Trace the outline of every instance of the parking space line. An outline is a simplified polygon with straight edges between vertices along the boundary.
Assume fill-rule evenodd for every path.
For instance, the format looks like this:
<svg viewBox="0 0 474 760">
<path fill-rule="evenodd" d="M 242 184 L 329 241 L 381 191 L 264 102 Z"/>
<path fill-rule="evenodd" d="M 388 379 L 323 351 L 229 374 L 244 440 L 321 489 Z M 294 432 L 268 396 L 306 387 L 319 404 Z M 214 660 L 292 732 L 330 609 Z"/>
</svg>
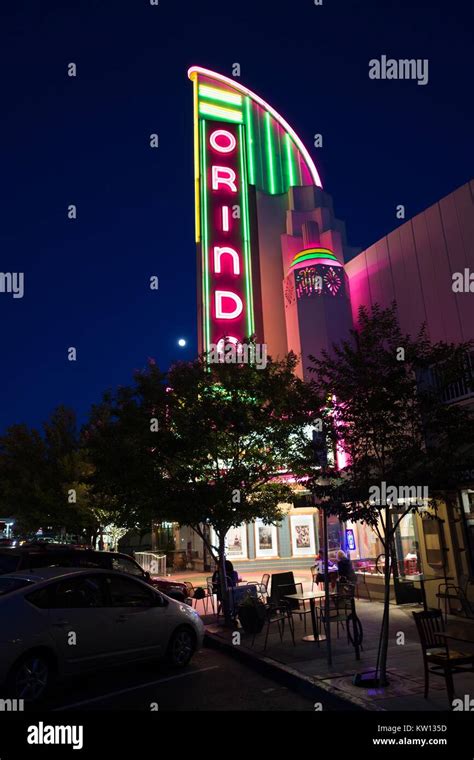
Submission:
<svg viewBox="0 0 474 760">
<path fill-rule="evenodd" d="M 53 712 L 73 709 L 84 705 L 102 701 L 134 691 L 158 685 L 167 682 L 191 676 L 195 674 L 202 673 L 218 669 L 221 666 L 212 666 L 200 669 L 168 677 L 154 681 L 141 684 L 114 692 L 110 692 L 104 695 L 81 701 L 76 703 L 55 708 L 51 711 Z"/>
</svg>

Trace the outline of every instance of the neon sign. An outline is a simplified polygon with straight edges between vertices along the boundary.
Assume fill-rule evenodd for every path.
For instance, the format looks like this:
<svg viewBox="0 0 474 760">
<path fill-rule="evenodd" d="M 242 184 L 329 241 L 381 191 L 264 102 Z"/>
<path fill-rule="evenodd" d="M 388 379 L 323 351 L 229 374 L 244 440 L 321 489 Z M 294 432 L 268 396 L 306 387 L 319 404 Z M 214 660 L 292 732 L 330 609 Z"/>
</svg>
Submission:
<svg viewBox="0 0 474 760">
<path fill-rule="evenodd" d="M 354 530 L 352 529 L 346 529 L 346 537 L 347 549 L 350 551 L 355 551 L 356 549 L 356 544 L 354 534 Z"/>
<path fill-rule="evenodd" d="M 248 228 L 248 191 L 245 167 L 242 125 L 202 120 L 201 125 L 201 150 L 203 231 L 202 262 L 204 285 L 204 345 L 208 350 L 212 345 L 223 346 L 225 342 L 237 344 L 253 333 L 253 312 L 248 285 L 251 275 L 250 250 Z"/>
<path fill-rule="evenodd" d="M 234 80 L 200 67 L 192 67 L 188 74 L 194 85 L 194 115 L 196 214 L 196 239 L 199 249 L 199 273 L 202 284 L 199 348 L 206 352 L 223 341 L 236 345 L 255 333 L 252 257 L 258 244 L 251 236 L 250 202 L 249 187 L 271 195 L 286 193 L 293 186 L 315 185 L 321 187 L 321 182 L 316 168 L 308 152 L 290 125 L 263 99 Z"/>
</svg>

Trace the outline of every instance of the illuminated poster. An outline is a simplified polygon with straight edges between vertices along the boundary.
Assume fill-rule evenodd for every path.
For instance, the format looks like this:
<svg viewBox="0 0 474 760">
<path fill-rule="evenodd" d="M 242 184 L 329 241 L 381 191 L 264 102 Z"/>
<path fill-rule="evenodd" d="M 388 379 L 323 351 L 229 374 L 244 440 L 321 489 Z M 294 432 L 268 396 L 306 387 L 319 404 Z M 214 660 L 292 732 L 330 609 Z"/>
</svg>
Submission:
<svg viewBox="0 0 474 760">
<path fill-rule="evenodd" d="M 231 560 L 236 559 L 247 558 L 248 554 L 247 545 L 247 538 L 246 525 L 242 524 L 241 526 L 231 528 L 226 536 L 226 550 L 227 558 Z"/>
<path fill-rule="evenodd" d="M 278 556 L 277 529 L 275 525 L 265 525 L 261 519 L 257 519 L 254 525 L 255 533 L 255 551 L 256 557 L 274 557 Z"/>
<path fill-rule="evenodd" d="M 292 549 L 293 556 L 308 556 L 315 555 L 315 544 L 314 523 L 312 515 L 292 515 L 290 518 L 291 531 Z"/>
<path fill-rule="evenodd" d="M 248 559 L 248 554 L 247 531 L 247 527 L 244 523 L 239 526 L 231 528 L 228 532 L 225 539 L 226 552 L 226 556 L 229 560 L 240 559 Z M 217 548 L 218 542 L 216 534 L 213 528 L 211 528 L 211 543 Z"/>
</svg>

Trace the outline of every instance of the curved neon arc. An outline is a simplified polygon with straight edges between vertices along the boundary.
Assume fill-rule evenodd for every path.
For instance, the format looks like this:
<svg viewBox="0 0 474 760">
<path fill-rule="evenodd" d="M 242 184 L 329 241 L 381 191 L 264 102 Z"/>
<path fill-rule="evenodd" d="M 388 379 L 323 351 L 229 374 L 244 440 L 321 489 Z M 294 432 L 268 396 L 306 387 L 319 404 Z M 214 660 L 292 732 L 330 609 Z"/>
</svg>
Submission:
<svg viewBox="0 0 474 760">
<path fill-rule="evenodd" d="M 296 254 L 293 259 L 293 262 L 295 262 L 301 257 L 310 254 L 312 254 L 337 260 L 337 258 L 334 253 L 330 249 L 318 247 L 314 247 L 310 248 L 304 249 Z"/>
<path fill-rule="evenodd" d="M 322 183 L 318 172 L 313 160 L 301 140 L 293 129 L 283 117 L 264 100 L 244 86 L 225 76 L 202 67 L 194 66 L 188 70 L 188 78 L 194 81 L 195 75 L 201 75 L 216 79 L 237 90 L 250 98 L 257 103 L 279 122 L 282 127 L 291 137 L 304 158 L 306 162 L 315 185 L 322 188 Z"/>
</svg>

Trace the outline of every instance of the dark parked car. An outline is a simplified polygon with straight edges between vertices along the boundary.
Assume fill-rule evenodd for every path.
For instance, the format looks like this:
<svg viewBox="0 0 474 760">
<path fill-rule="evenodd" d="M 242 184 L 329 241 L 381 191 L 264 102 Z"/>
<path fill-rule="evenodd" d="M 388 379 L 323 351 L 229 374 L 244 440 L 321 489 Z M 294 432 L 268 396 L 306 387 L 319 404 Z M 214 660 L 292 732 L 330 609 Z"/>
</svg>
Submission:
<svg viewBox="0 0 474 760">
<path fill-rule="evenodd" d="M 119 552 L 108 552 L 65 545 L 47 543 L 43 544 L 39 542 L 18 547 L 0 547 L 0 574 L 45 567 L 98 568 L 121 571 L 136 577 L 154 586 L 168 596 L 178 601 L 184 602 L 188 596 L 187 589 L 184 583 L 176 582 L 169 579 L 151 575 L 142 568 L 133 557 Z"/>
</svg>

